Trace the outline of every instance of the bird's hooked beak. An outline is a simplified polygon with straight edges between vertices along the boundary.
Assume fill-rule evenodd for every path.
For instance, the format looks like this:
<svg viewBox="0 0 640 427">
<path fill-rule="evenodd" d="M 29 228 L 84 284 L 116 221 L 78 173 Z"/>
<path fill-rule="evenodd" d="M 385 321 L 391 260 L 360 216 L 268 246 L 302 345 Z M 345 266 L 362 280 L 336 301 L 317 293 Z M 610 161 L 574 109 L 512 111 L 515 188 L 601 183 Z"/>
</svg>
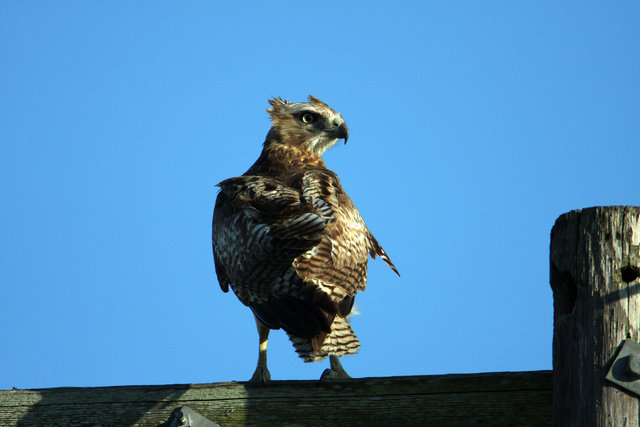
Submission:
<svg viewBox="0 0 640 427">
<path fill-rule="evenodd" d="M 344 139 L 346 145 L 349 137 L 349 130 L 345 122 L 337 119 L 333 122 L 337 125 L 336 132 L 336 137 L 339 138 Z"/>
</svg>

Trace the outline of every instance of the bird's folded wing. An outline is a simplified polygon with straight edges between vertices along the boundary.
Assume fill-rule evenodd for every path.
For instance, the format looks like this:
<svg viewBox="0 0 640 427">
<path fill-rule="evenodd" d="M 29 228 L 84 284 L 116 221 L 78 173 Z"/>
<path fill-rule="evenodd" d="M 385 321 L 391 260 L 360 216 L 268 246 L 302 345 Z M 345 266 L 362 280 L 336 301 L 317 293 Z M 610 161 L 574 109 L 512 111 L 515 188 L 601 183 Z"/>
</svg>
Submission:
<svg viewBox="0 0 640 427">
<path fill-rule="evenodd" d="M 218 184 L 222 192 L 231 202 L 234 208 L 250 208 L 270 217 L 277 217 L 290 215 L 301 208 L 300 194 L 292 188 L 285 186 L 277 180 L 272 178 L 260 176 L 241 176 L 228 179 L 223 181 Z"/>
<path fill-rule="evenodd" d="M 223 181 L 219 185 L 233 207 L 240 210 L 247 210 L 243 213 L 252 217 L 256 222 L 263 223 L 269 236 L 276 239 L 289 240 L 318 241 L 326 225 L 326 220 L 319 211 L 317 207 L 303 199 L 298 191 L 272 178 L 259 176 L 242 176 Z"/>
<path fill-rule="evenodd" d="M 243 302 L 267 297 L 270 293 L 269 287 L 291 267 L 293 260 L 313 247 L 321 240 L 327 223 L 313 205 L 304 200 L 297 191 L 272 178 L 255 176 L 244 176 L 226 180 L 219 184 L 221 189 L 214 212 L 212 238 L 216 270 L 222 289 L 228 289 L 228 283 L 236 283 L 234 289 Z"/>
</svg>

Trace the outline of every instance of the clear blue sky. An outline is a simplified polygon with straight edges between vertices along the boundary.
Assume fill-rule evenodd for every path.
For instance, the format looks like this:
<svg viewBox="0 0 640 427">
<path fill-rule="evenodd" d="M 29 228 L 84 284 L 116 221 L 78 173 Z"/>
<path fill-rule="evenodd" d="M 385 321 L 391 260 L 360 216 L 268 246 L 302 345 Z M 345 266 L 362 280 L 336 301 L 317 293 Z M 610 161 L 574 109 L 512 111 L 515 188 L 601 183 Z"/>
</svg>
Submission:
<svg viewBox="0 0 640 427">
<path fill-rule="evenodd" d="M 557 216 L 569 210 L 597 205 L 640 205 L 640 4 L 636 2 L 311 2 L 206 2 L 0 2 L 0 317 L 0 388 L 212 382 L 249 379 L 257 359 L 257 335 L 250 310 L 220 289 L 214 274 L 210 243 L 210 221 L 218 181 L 242 174 L 257 157 L 268 129 L 267 98 L 278 95 L 298 102 L 313 94 L 343 113 L 351 132 L 348 145 L 338 145 L 324 156 L 403 276 L 399 279 L 379 260 L 370 264 L 368 289 L 355 300 L 361 314 L 351 320 L 363 346 L 360 354 L 344 358 L 344 367 L 356 377 L 550 369 L 553 307 L 548 277 L 549 232 Z M 274 331 L 270 341 L 269 364 L 273 379 L 316 379 L 328 363 L 303 364 L 282 331 Z"/>
</svg>

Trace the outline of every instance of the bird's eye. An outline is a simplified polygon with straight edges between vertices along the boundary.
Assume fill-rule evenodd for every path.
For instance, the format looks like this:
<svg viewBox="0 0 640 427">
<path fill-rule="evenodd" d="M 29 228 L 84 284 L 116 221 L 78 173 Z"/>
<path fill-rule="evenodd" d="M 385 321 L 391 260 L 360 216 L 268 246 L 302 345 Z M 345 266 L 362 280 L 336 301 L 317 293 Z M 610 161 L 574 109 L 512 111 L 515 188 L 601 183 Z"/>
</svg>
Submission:
<svg viewBox="0 0 640 427">
<path fill-rule="evenodd" d="M 314 118 L 314 115 L 310 113 L 304 113 L 301 117 L 301 119 L 303 122 L 308 124 L 309 123 L 313 122 Z"/>
</svg>

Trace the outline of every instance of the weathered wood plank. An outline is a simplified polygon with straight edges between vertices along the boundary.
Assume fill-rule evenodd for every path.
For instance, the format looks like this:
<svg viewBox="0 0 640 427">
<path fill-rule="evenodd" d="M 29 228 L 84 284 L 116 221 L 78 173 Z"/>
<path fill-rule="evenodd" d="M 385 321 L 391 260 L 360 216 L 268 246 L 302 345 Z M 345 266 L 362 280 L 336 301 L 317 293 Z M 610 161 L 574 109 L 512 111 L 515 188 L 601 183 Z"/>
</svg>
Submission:
<svg viewBox="0 0 640 427">
<path fill-rule="evenodd" d="M 265 386 L 252 386 L 241 382 L 186 385 L 140 386 L 81 388 L 61 388 L 30 390 L 0 390 L 0 425 L 17 426 L 60 425 L 129 425 L 152 426 L 166 424 L 175 408 L 186 405 L 222 426 L 233 425 L 400 425 L 422 424 L 435 425 L 550 425 L 552 410 L 552 375 L 550 371 L 402 377 L 363 378 L 337 382 L 323 383 L 316 381 L 275 381 Z"/>
<path fill-rule="evenodd" d="M 640 426 L 640 406 L 637 397 L 604 380 L 606 373 L 611 366 L 617 348 L 624 338 L 638 342 L 640 328 L 640 280 L 636 277 L 640 263 L 640 207 L 598 207 L 573 211 L 560 216 L 552 229 L 550 251 L 550 280 L 554 295 L 554 333 L 553 344 L 554 394 L 554 424 L 584 426 Z"/>
</svg>

